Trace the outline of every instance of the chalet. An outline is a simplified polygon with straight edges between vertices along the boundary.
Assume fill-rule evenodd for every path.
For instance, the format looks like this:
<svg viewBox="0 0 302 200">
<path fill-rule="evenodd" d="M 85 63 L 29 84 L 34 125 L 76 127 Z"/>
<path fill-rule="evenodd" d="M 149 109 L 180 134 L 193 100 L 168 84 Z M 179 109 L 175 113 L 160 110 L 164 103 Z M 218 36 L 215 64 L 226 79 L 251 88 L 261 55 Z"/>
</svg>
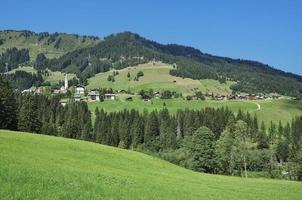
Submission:
<svg viewBox="0 0 302 200">
<path fill-rule="evenodd" d="M 116 91 L 120 94 L 126 94 L 127 92 L 127 91 L 123 89 L 121 90 Z"/>
<path fill-rule="evenodd" d="M 237 100 L 238 98 L 238 96 L 236 95 L 230 95 L 229 97 L 228 95 L 228 100 Z"/>
<path fill-rule="evenodd" d="M 141 95 L 141 99 L 144 101 L 150 101 L 151 100 L 151 96 L 144 94 L 145 95 Z"/>
<path fill-rule="evenodd" d="M 84 94 L 85 90 L 85 87 L 81 85 L 77 85 L 75 89 L 75 93 L 78 94 Z"/>
<path fill-rule="evenodd" d="M 275 99 L 279 99 L 281 97 L 278 95 L 272 95 L 272 98 Z"/>
<path fill-rule="evenodd" d="M 126 101 L 133 101 L 133 97 L 128 97 L 127 96 Z"/>
<path fill-rule="evenodd" d="M 64 106 L 67 104 L 67 100 L 63 99 L 61 100 L 60 101 L 61 105 Z"/>
<path fill-rule="evenodd" d="M 160 92 L 154 92 L 153 95 L 154 97 L 158 98 L 162 97 L 161 96 Z"/>
<path fill-rule="evenodd" d="M 22 94 L 25 93 L 31 93 L 32 91 L 32 89 L 26 89 L 21 92 Z"/>
<path fill-rule="evenodd" d="M 79 102 L 77 101 L 81 101 L 81 96 L 79 95 L 74 95 L 74 101 Z"/>
<path fill-rule="evenodd" d="M 227 97 L 224 95 L 216 95 L 215 98 L 216 100 L 221 101 L 219 100 L 223 100 Z"/>
<path fill-rule="evenodd" d="M 257 98 L 258 97 L 254 94 L 250 94 L 246 96 L 248 100 L 256 100 Z"/>
<path fill-rule="evenodd" d="M 88 101 L 100 101 L 100 95 L 98 91 L 90 91 L 88 94 Z"/>
<path fill-rule="evenodd" d="M 104 97 L 105 100 L 116 100 L 116 95 L 114 94 L 105 94 Z"/>
</svg>

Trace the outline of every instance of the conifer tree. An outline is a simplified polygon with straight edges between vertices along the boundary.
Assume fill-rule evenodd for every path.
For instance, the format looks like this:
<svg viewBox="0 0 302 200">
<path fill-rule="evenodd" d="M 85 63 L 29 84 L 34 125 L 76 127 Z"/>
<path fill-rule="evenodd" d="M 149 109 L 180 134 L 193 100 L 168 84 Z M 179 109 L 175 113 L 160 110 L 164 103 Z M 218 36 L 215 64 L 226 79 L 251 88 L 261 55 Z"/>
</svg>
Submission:
<svg viewBox="0 0 302 200">
<path fill-rule="evenodd" d="M 17 130 L 17 108 L 15 96 L 13 90 L 10 86 L 8 82 L 3 80 L 2 76 L 0 74 L 0 128 L 5 129 Z"/>
<path fill-rule="evenodd" d="M 157 115 L 155 111 L 152 111 L 149 115 L 147 120 L 145 128 L 144 141 L 145 146 L 150 149 L 158 150 L 158 148 L 159 148 L 157 139 L 159 135 L 159 124 Z"/>
</svg>

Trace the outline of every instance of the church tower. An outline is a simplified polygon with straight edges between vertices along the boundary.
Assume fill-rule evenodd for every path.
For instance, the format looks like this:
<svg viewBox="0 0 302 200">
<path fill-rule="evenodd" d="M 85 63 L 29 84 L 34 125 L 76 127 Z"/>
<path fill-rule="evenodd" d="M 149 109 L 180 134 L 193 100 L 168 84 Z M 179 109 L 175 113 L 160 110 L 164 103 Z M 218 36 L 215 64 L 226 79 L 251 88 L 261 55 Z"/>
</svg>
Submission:
<svg viewBox="0 0 302 200">
<path fill-rule="evenodd" d="M 67 90 L 68 88 L 68 81 L 67 72 L 65 75 L 65 80 L 64 89 Z"/>
</svg>

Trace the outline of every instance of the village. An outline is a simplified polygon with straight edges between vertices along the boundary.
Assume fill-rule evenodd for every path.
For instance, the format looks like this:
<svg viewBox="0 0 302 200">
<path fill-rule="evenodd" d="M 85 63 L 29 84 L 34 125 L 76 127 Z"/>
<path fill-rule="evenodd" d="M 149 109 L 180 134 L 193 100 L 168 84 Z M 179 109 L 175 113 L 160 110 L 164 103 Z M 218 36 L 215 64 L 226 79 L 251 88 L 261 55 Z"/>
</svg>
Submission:
<svg viewBox="0 0 302 200">
<path fill-rule="evenodd" d="M 183 97 L 182 94 L 176 94 L 178 93 L 168 91 L 171 95 L 165 95 L 166 91 L 162 93 L 158 91 L 142 91 L 136 94 L 131 93 L 125 90 L 114 90 L 110 89 L 108 93 L 104 92 L 100 93 L 100 89 L 92 89 L 88 90 L 85 86 L 78 84 L 74 86 L 69 87 L 68 78 L 66 73 L 63 84 L 59 89 L 55 89 L 50 92 L 54 95 L 61 94 L 66 96 L 69 92 L 69 99 L 62 99 L 62 103 L 64 106 L 67 102 L 72 101 L 76 102 L 83 101 L 89 102 L 102 101 L 113 101 L 118 100 L 120 96 L 123 96 L 126 101 L 132 101 L 134 96 L 138 96 L 143 101 L 148 102 L 153 99 L 157 99 L 182 98 L 188 100 L 204 100 L 206 99 L 211 100 L 222 101 L 226 100 L 233 101 L 242 101 L 265 100 L 272 100 L 279 99 L 282 97 L 277 94 L 264 95 L 262 94 L 236 93 L 228 95 L 222 94 L 215 94 L 212 92 L 201 93 L 202 98 L 197 93 L 194 95 Z M 38 93 L 43 93 L 43 87 L 38 87 L 38 88 L 23 90 L 22 93 L 29 92 Z"/>
<path fill-rule="evenodd" d="M 69 87 L 68 78 L 66 73 L 65 75 L 64 84 L 59 89 L 55 89 L 50 92 L 54 95 L 59 94 L 67 95 L 69 92 L 69 99 L 63 98 L 61 102 L 64 106 L 67 102 L 72 101 L 76 102 L 83 101 L 89 102 L 102 101 L 113 101 L 117 100 L 121 95 L 127 101 L 132 101 L 134 96 L 138 96 L 143 101 L 148 102 L 154 99 L 161 99 L 178 98 L 182 97 L 183 99 L 190 100 L 197 100 L 201 99 L 205 100 L 206 99 L 220 101 L 227 100 L 231 101 L 234 100 L 238 101 L 255 100 L 270 100 L 282 98 L 279 94 L 261 95 L 243 93 L 227 95 L 221 95 L 208 92 L 202 94 L 201 92 L 202 98 L 196 94 L 197 95 L 187 96 L 185 98 L 180 94 L 173 92 L 167 91 L 171 94 L 167 95 L 158 91 L 150 91 L 140 92 L 136 94 L 131 93 L 125 90 L 107 90 L 111 93 L 102 92 L 101 94 L 100 89 L 93 89 L 89 90 L 82 85 L 78 84 L 79 85 Z M 44 89 L 40 88 L 35 88 L 37 89 L 32 89 L 24 90 L 23 93 L 26 92 L 42 93 Z"/>
</svg>

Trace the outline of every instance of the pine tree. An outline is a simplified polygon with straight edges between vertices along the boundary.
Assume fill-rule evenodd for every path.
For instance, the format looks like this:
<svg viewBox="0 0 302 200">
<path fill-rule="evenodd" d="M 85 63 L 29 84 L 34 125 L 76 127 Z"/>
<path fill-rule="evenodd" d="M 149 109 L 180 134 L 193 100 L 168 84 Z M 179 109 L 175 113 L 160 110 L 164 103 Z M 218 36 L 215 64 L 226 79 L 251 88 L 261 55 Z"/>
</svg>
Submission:
<svg viewBox="0 0 302 200">
<path fill-rule="evenodd" d="M 38 115 L 38 111 L 37 102 L 35 102 L 35 97 L 30 94 L 26 94 L 28 95 L 24 95 L 19 113 L 18 124 L 18 129 L 22 131 L 32 132 L 39 133 L 40 130 L 42 125 Z"/>
<path fill-rule="evenodd" d="M 132 145 L 135 149 L 140 143 L 141 145 L 144 141 L 144 123 L 143 119 L 139 116 L 135 116 L 137 117 L 134 120 L 133 125 L 131 130 L 132 140 Z"/>
<path fill-rule="evenodd" d="M 154 111 L 152 111 L 149 115 L 147 120 L 145 128 L 144 141 L 145 146 L 150 149 L 158 150 L 159 146 L 157 139 L 159 135 L 159 124 L 156 112 Z"/>
<path fill-rule="evenodd" d="M 13 90 L 10 86 L 9 83 L 3 80 L 1 74 L 0 77 L 0 124 L 0 128 L 3 129 L 7 129 L 16 130 L 17 128 L 17 104 Z"/>
</svg>

